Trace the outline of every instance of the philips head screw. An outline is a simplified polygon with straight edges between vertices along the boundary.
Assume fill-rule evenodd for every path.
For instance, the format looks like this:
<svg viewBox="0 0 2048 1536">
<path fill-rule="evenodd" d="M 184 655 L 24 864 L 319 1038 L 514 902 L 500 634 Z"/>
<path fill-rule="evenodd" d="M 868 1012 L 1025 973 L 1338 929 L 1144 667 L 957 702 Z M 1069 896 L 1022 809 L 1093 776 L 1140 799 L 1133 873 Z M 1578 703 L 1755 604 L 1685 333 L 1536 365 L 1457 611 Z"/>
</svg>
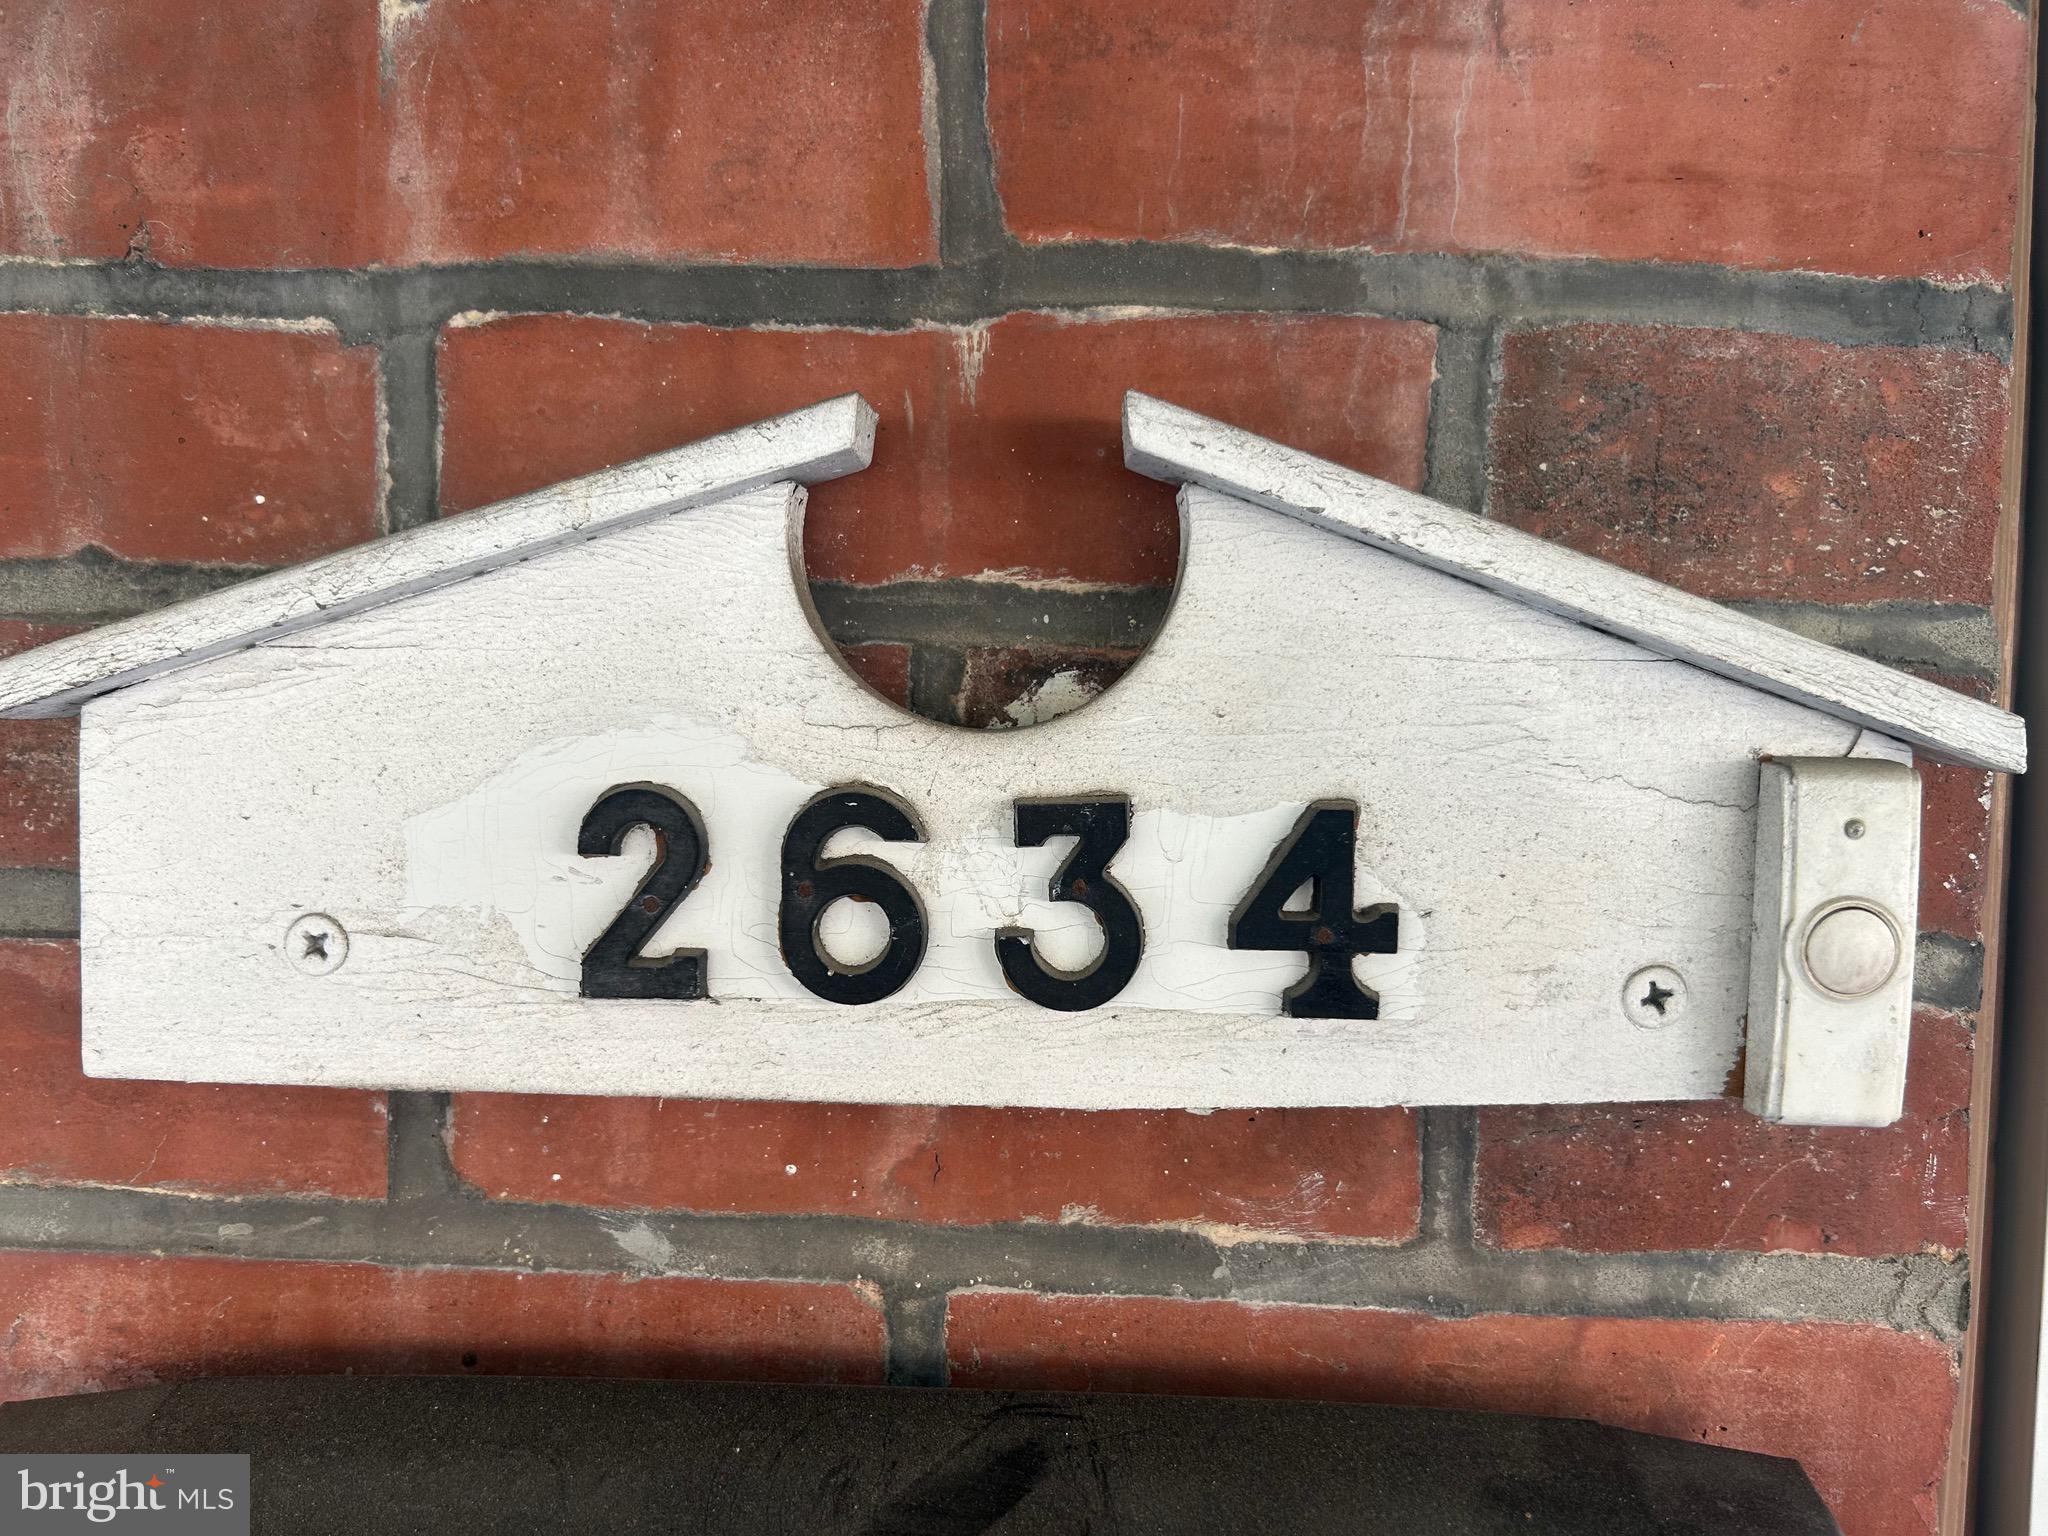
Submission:
<svg viewBox="0 0 2048 1536">
<path fill-rule="evenodd" d="M 305 974 L 323 976 L 337 971 L 348 957 L 349 941 L 345 928 L 331 916 L 323 913 L 306 913 L 291 923 L 284 940 L 285 955 L 294 968 Z"/>
</svg>

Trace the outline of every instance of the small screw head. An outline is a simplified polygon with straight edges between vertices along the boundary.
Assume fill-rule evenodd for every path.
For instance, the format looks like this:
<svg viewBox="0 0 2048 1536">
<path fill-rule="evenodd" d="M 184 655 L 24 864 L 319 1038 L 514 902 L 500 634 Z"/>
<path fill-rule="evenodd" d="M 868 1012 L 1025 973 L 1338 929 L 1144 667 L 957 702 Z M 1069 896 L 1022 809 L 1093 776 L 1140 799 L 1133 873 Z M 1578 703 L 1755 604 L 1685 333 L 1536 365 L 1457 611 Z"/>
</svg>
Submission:
<svg viewBox="0 0 2048 1536">
<path fill-rule="evenodd" d="M 1845 823 L 1843 830 L 1846 837 L 1852 840 L 1863 838 L 1867 829 L 1864 822 L 1860 819 L 1852 818 Z"/>
<path fill-rule="evenodd" d="M 285 956 L 295 969 L 305 974 L 319 976 L 329 975 L 338 970 L 347 958 L 349 941 L 345 928 L 331 916 L 323 913 L 306 913 L 297 918 L 288 928 L 284 941 Z"/>
<path fill-rule="evenodd" d="M 1639 969 L 1627 979 L 1622 992 L 1623 1009 L 1630 1022 L 1642 1029 L 1661 1029 L 1675 1022 L 1684 1010 L 1686 1002 L 1686 984 L 1678 972 L 1666 965 L 1651 965 Z"/>
</svg>

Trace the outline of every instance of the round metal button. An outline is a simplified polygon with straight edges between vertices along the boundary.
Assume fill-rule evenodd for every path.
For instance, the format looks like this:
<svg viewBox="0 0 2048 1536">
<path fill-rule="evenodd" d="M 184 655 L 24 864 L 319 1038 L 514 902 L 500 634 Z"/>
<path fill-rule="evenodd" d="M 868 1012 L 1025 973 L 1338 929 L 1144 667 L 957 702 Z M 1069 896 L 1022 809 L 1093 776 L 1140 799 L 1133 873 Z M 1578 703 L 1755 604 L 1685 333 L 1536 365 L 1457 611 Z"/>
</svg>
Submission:
<svg viewBox="0 0 2048 1536">
<path fill-rule="evenodd" d="M 1824 913 L 1809 929 L 1804 948 L 1804 964 L 1810 978 L 1823 989 L 1842 997 L 1863 997 L 1876 991 L 1892 977 L 1901 959 L 1901 941 L 1893 925 L 1877 911 L 1867 906 L 1845 905 Z"/>
</svg>

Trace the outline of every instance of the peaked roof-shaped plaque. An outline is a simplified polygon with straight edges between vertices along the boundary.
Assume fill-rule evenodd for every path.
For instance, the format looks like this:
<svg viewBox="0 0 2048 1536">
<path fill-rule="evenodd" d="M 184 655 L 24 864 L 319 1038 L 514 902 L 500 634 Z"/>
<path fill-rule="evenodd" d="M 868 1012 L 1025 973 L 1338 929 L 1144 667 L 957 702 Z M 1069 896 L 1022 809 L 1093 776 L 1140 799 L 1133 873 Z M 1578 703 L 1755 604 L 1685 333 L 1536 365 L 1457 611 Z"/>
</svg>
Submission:
<svg viewBox="0 0 2048 1536">
<path fill-rule="evenodd" d="M 2027 767 L 2024 722 L 2003 710 L 1936 684 L 1799 635 L 1679 589 L 1134 391 L 1125 398 L 1124 435 L 1127 467 L 1154 478 L 1223 492 L 1634 642 L 1654 652 L 1814 708 L 1908 744 L 1930 759 L 2018 774 Z"/>
<path fill-rule="evenodd" d="M 1082 709 L 1029 730 L 975 734 L 907 715 L 856 680 L 817 631 L 801 573 L 803 485 L 868 463 L 875 417 L 851 395 L 0 662 L 0 714 L 81 713 L 84 1061 L 98 1075 L 441 1088 L 1092 1107 L 1559 1101 L 1715 1097 L 1747 1070 L 1751 1105 L 1778 1118 L 1877 1124 L 1897 1112 L 1910 1010 L 1919 813 L 1912 754 L 2018 772 L 2022 724 L 2004 712 L 1156 400 L 1131 396 L 1124 425 L 1130 466 L 1182 485 L 1183 571 L 1160 636 L 1120 683 Z"/>
<path fill-rule="evenodd" d="M 0 718 L 74 715 L 85 701 L 154 676 L 538 556 L 567 544 L 603 537 L 667 514 L 715 502 L 779 481 L 812 484 L 858 472 L 872 461 L 876 415 L 857 394 L 848 395 L 247 581 L 227 589 L 49 644 L 0 663 Z"/>
</svg>

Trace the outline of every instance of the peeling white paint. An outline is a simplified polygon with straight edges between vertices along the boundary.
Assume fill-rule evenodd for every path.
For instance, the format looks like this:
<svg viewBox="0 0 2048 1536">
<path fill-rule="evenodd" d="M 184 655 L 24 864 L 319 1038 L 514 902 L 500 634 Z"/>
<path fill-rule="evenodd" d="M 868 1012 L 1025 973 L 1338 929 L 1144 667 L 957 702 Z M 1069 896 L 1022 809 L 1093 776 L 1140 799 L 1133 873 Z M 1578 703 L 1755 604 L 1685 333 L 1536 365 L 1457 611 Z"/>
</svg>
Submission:
<svg viewBox="0 0 2048 1536">
<path fill-rule="evenodd" d="M 780 486 L 642 524 L 125 689 L 85 710 L 84 929 L 100 984 L 86 988 L 84 1056 L 94 1073 L 684 1096 L 1140 1107 L 1718 1096 L 1742 1039 L 1757 750 L 1839 756 L 1858 729 L 1321 529 L 1209 491 L 1185 492 L 1184 580 L 1152 650 L 1090 706 L 1024 732 L 965 733 L 897 711 L 844 672 L 812 627 L 799 582 L 802 495 Z M 782 967 L 775 935 L 780 839 L 791 810 L 818 787 L 850 782 L 893 790 L 922 818 L 924 843 L 871 845 L 924 899 L 931 947 L 912 983 L 886 1003 L 847 1009 L 809 998 Z M 1383 1002 L 1377 1021 L 1292 1020 L 1278 1006 L 1303 957 L 1229 950 L 1224 925 L 1306 803 L 1333 796 L 1358 803 L 1359 903 L 1390 899 L 1402 909 L 1400 952 L 1357 962 Z M 584 860 L 572 852 L 579 818 L 606 788 L 648 779 L 693 798 L 709 831 L 711 869 L 654 940 L 708 951 L 712 999 L 699 1003 L 589 1001 L 575 995 L 580 953 L 621 904 L 648 853 Z M 1140 974 L 1111 1006 L 1065 1015 L 1026 1005 L 1002 987 L 991 936 L 1012 921 L 1035 929 L 1052 964 L 1077 965 L 1099 940 L 1085 910 L 1044 900 L 1061 849 L 1010 846 L 1015 797 L 1097 791 L 1130 795 L 1134 834 L 1111 868 L 1138 901 L 1148 939 Z M 1684 1025 L 1646 1034 L 1622 1016 L 1619 983 L 1652 958 L 1683 970 L 1690 1001 Z M 350 959 L 333 977 L 306 978 L 275 949 L 292 916 L 310 907 L 346 924 Z"/>
<path fill-rule="evenodd" d="M 936 250 L 942 238 L 943 196 L 943 132 L 939 109 L 939 93 L 937 64 L 931 49 L 929 29 L 931 0 L 924 0 L 919 23 L 919 67 L 920 123 L 925 153 L 924 161 L 931 240 Z"/>
<path fill-rule="evenodd" d="M 436 61 L 431 53 L 415 67 L 423 74 L 416 87 L 399 88 L 400 53 L 411 30 L 422 19 L 431 0 L 380 0 L 380 75 L 388 100 L 389 133 L 386 137 L 385 180 L 402 214 L 401 247 L 413 259 L 433 259 L 441 254 L 441 234 L 447 203 L 441 180 L 443 161 L 433 145 L 421 108 L 430 90 Z"/>
<path fill-rule="evenodd" d="M 1078 709 L 1095 698 L 1099 692 L 1078 670 L 1062 669 L 1035 683 L 1024 695 L 1005 706 L 1005 713 L 1014 724 L 1021 726 L 1038 725 Z"/>
<path fill-rule="evenodd" d="M 424 17 L 431 0 L 377 0 L 381 74 L 388 84 L 394 79 L 397 51 L 411 27 Z"/>
<path fill-rule="evenodd" d="M 711 847 L 706 877 L 648 943 L 649 954 L 704 948 L 714 997 L 812 1000 L 781 960 L 777 936 L 780 837 L 797 810 L 828 782 L 805 782 L 759 760 L 738 734 L 673 716 L 649 727 L 551 743 L 527 754 L 459 800 L 406 821 L 406 904 L 396 924 L 409 934 L 439 934 L 441 948 L 488 960 L 502 960 L 497 934 L 510 932 L 539 983 L 569 998 L 577 993 L 583 955 L 644 877 L 653 853 L 652 833 L 637 830 L 617 858 L 579 858 L 575 834 L 588 807 L 617 784 L 649 782 L 675 789 L 699 808 Z M 1110 866 L 1146 917 L 1147 954 L 1116 1007 L 1236 1014 L 1267 1007 L 1302 971 L 1300 956 L 1226 949 L 1225 929 L 1230 912 L 1300 815 L 1300 804 L 1280 803 L 1246 814 L 1219 816 L 1167 807 L 1135 807 L 1130 840 Z M 828 856 L 867 853 L 895 867 L 921 895 L 930 936 L 924 965 L 899 995 L 901 1003 L 1013 1000 L 996 960 L 993 936 L 1009 925 L 1033 929 L 1046 964 L 1077 970 L 1100 950 L 1100 929 L 1085 908 L 1043 899 L 1072 840 L 1021 850 L 1012 843 L 1008 799 L 982 797 L 961 816 L 914 801 L 933 836 L 922 845 L 888 844 L 862 831 L 842 832 L 827 847 Z M 1361 957 L 1356 972 L 1380 993 L 1385 1022 L 1413 1017 L 1419 1005 L 1415 977 L 1428 926 L 1415 907 L 1364 869 L 1356 895 L 1360 906 L 1391 900 L 1408 912 L 1397 955 Z M 828 910 L 822 931 L 827 947 L 849 964 L 873 954 L 886 932 L 874 907 L 842 901 Z"/>
<path fill-rule="evenodd" d="M 979 382 L 986 363 L 990 342 L 991 322 L 980 322 L 957 330 L 954 339 L 959 369 L 959 388 L 963 401 L 971 407 L 977 403 Z"/>
<path fill-rule="evenodd" d="M 23 65 L 6 86 L 4 116 L 7 144 L 4 184 L 10 201 L 25 213 L 28 239 L 44 246 L 49 256 L 63 255 L 65 242 L 61 232 L 69 223 L 62 207 L 76 201 L 79 157 L 102 131 L 97 100 L 90 87 L 92 31 L 70 7 L 46 7 L 33 24 Z"/>
<path fill-rule="evenodd" d="M 657 1273 L 668 1272 L 674 1263 L 675 1251 L 673 1243 L 642 1219 L 624 1227 L 608 1226 L 604 1228 L 622 1252 L 641 1267 Z"/>
</svg>

